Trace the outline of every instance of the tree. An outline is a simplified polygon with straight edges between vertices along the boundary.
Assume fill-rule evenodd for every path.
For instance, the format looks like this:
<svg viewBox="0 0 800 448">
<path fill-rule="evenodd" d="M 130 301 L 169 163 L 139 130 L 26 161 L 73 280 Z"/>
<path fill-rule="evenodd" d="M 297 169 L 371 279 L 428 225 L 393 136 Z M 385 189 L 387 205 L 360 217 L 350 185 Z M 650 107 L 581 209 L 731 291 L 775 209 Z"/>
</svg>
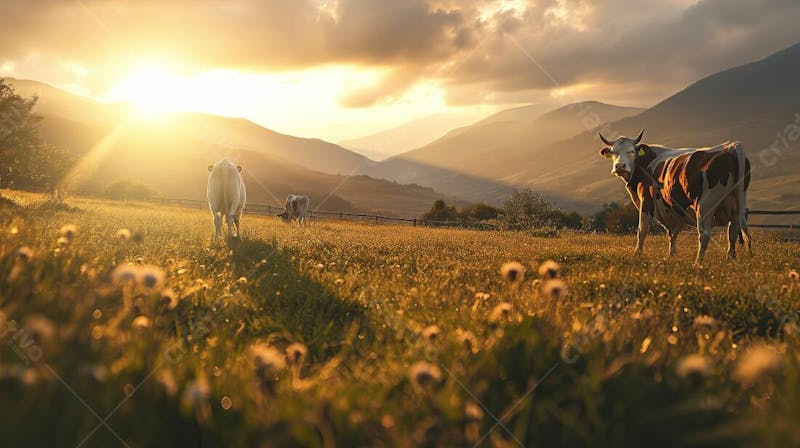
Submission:
<svg viewBox="0 0 800 448">
<path fill-rule="evenodd" d="M 458 220 L 459 214 L 454 206 L 448 206 L 444 200 L 439 199 L 435 201 L 432 207 L 429 211 L 422 215 L 422 220 L 437 221 L 453 221 Z"/>
<path fill-rule="evenodd" d="M 71 167 L 75 160 L 74 156 L 64 149 L 54 147 L 43 143 L 39 133 L 39 125 L 43 118 L 33 111 L 38 101 L 38 97 L 25 98 L 18 94 L 11 85 L 0 79 L 0 170 L 0 185 L 53 192 L 59 181 Z"/>
<path fill-rule="evenodd" d="M 477 222 L 496 219 L 500 213 L 500 209 L 484 203 L 479 203 L 464 208 L 461 210 L 460 215 L 461 219 L 466 222 Z"/>
<path fill-rule="evenodd" d="M 631 233 L 635 231 L 638 226 L 638 211 L 635 206 L 629 203 L 622 205 L 616 202 L 604 203 L 601 210 L 592 216 L 591 221 L 591 227 L 593 230 L 604 231 L 615 233 Z"/>
<path fill-rule="evenodd" d="M 114 182 L 107 187 L 105 191 L 105 196 L 117 200 L 138 200 L 143 201 L 151 199 L 152 197 L 156 195 L 155 191 L 146 185 L 129 180 L 126 179 Z"/>
<path fill-rule="evenodd" d="M 502 219 L 503 227 L 510 230 L 523 230 L 536 229 L 554 226 L 556 211 L 551 203 L 545 199 L 542 195 L 529 189 L 515 190 L 510 197 L 504 202 Z"/>
<path fill-rule="evenodd" d="M 584 228 L 584 217 L 575 211 L 566 213 L 559 210 L 555 211 L 555 221 L 558 227 L 564 227 L 570 229 L 579 230 Z"/>
</svg>

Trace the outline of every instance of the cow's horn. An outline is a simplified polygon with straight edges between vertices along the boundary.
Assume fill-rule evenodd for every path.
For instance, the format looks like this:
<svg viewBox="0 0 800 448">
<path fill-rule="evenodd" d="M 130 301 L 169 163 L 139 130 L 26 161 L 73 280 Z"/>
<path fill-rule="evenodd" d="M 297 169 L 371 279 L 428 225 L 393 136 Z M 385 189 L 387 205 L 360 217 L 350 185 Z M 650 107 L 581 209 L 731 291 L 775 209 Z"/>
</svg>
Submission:
<svg viewBox="0 0 800 448">
<path fill-rule="evenodd" d="M 644 132 L 644 130 L 642 130 L 637 138 L 635 139 L 634 144 L 634 145 L 638 145 L 642 139 Z"/>
<path fill-rule="evenodd" d="M 606 145 L 613 146 L 613 143 L 607 140 L 602 134 L 603 133 L 598 133 L 598 134 L 600 138 Z"/>
</svg>

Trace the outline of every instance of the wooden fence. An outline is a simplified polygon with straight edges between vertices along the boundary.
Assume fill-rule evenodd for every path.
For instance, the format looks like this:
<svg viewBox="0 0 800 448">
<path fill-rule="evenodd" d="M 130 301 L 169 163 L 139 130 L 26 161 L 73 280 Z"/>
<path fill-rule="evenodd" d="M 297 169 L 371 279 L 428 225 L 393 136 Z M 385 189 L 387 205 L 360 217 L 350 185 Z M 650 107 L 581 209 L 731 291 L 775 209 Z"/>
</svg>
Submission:
<svg viewBox="0 0 800 448">
<path fill-rule="evenodd" d="M 426 227 L 465 228 L 484 230 L 494 230 L 495 226 L 484 223 L 463 223 L 452 221 L 437 221 L 412 218 L 400 218 L 370 214 L 308 210 L 308 219 L 337 220 L 367 222 L 379 224 L 396 224 Z M 283 211 L 284 207 L 278 207 L 266 204 L 246 204 L 245 214 L 268 216 L 275 216 Z M 205 201 L 189 199 L 173 198 L 158 198 L 153 200 L 164 204 L 195 208 L 207 208 L 209 204 Z"/>
<path fill-rule="evenodd" d="M 451 221 L 437 221 L 417 219 L 392 217 L 370 214 L 322 211 L 308 211 L 308 219 L 318 219 L 354 221 L 389 224 L 399 224 L 428 227 L 467 228 L 486 230 L 494 230 L 495 226 L 483 223 L 462 223 Z M 245 213 L 266 216 L 274 216 L 284 211 L 283 207 L 279 207 L 265 204 L 247 204 Z M 153 200 L 161 203 L 202 209 L 207 207 L 207 202 L 202 200 L 171 198 L 159 198 Z M 800 211 L 783 211 L 751 210 L 747 209 L 746 215 L 749 223 L 751 216 L 756 215 L 777 216 L 800 215 Z M 769 224 L 753 223 L 748 226 L 754 228 L 779 229 L 786 229 L 793 230 L 800 229 L 800 224 Z"/>
<path fill-rule="evenodd" d="M 748 210 L 746 212 L 748 222 L 748 226 L 754 228 L 783 229 L 789 229 L 791 230 L 800 229 L 800 224 L 761 224 L 757 223 L 753 224 L 749 223 L 751 215 L 783 216 L 794 215 L 800 215 L 800 211 L 778 211 L 756 210 Z"/>
</svg>

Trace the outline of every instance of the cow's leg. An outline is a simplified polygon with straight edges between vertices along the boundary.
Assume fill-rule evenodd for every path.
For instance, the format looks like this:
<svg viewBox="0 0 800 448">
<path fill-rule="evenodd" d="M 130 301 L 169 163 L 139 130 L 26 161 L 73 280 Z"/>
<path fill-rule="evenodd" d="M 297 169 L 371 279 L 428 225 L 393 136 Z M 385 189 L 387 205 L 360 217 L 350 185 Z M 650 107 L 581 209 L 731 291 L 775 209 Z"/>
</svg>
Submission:
<svg viewBox="0 0 800 448">
<path fill-rule="evenodd" d="M 240 235 L 240 216 L 239 214 L 235 214 L 234 217 L 234 223 L 236 235 L 236 237 L 239 237 Z"/>
<path fill-rule="evenodd" d="M 668 256 L 671 258 L 675 254 L 676 250 L 677 242 L 677 237 L 681 230 L 680 228 L 674 228 L 668 230 L 669 252 Z"/>
<path fill-rule="evenodd" d="M 749 232 L 749 229 L 746 224 L 742 228 L 740 232 L 741 232 L 742 244 L 747 248 L 748 252 L 748 254 L 752 256 L 752 243 L 751 236 Z"/>
<path fill-rule="evenodd" d="M 741 243 L 747 248 L 749 255 L 752 255 L 751 237 L 749 232 L 749 228 L 747 223 L 747 219 L 744 213 L 740 213 L 739 222 L 740 234 L 738 235 L 741 239 Z"/>
<path fill-rule="evenodd" d="M 226 220 L 228 229 L 228 237 L 232 237 L 234 236 L 233 232 L 233 228 L 234 214 L 229 212 L 226 216 Z"/>
<path fill-rule="evenodd" d="M 709 242 L 710 242 L 712 234 L 712 223 L 713 215 L 709 215 L 705 216 L 701 216 L 698 220 L 697 228 L 699 240 L 699 244 L 698 251 L 695 263 L 696 265 L 700 265 L 702 261 Z"/>
<path fill-rule="evenodd" d="M 639 218 L 639 222 L 637 230 L 637 242 L 634 254 L 642 254 L 644 241 L 650 229 L 652 221 L 652 215 L 642 211 L 640 211 Z"/>
<path fill-rule="evenodd" d="M 221 213 L 213 213 L 213 217 L 215 229 L 215 232 L 214 237 L 217 238 L 221 236 L 222 217 Z"/>
<path fill-rule="evenodd" d="M 740 228 L 737 219 L 732 219 L 729 223 L 727 231 L 728 235 L 728 243 L 727 256 L 732 259 L 736 259 L 736 244 L 740 236 L 741 229 Z"/>
</svg>

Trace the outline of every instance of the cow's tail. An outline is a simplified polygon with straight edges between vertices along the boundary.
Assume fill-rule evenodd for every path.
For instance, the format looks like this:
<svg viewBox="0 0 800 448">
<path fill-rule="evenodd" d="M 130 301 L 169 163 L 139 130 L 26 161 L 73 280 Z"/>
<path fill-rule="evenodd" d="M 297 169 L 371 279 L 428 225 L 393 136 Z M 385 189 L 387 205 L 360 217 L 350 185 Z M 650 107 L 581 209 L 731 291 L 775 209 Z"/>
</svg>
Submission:
<svg viewBox="0 0 800 448">
<path fill-rule="evenodd" d="M 739 241 L 742 245 L 747 247 L 748 251 L 751 251 L 751 239 L 747 219 L 747 208 L 746 193 L 749 186 L 751 175 L 751 167 L 750 162 L 744 151 L 743 146 L 740 142 L 734 142 L 737 160 L 737 164 L 739 169 L 736 195 L 738 200 L 738 216 L 740 227 Z"/>
</svg>

